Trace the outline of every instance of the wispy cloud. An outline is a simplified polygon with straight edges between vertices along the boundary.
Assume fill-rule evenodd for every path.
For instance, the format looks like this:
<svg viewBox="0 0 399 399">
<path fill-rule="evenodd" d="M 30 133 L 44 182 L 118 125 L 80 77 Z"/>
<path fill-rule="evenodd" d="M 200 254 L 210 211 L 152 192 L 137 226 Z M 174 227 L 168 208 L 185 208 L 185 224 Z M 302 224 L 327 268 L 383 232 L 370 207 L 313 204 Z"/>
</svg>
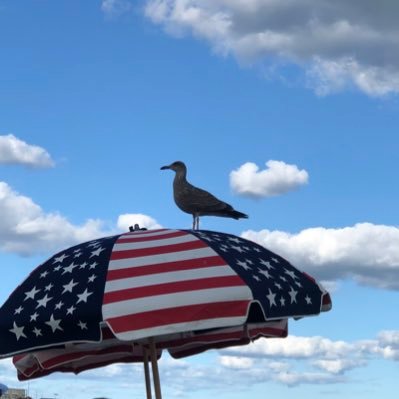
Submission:
<svg viewBox="0 0 399 399">
<path fill-rule="evenodd" d="M 31 167 L 40 168 L 48 168 L 54 166 L 54 162 L 48 152 L 42 147 L 26 143 L 26 142 L 19 139 L 11 134 L 6 135 L 0 135 L 0 164 L 18 164 Z"/>
<path fill-rule="evenodd" d="M 305 229 L 295 234 L 282 231 L 273 231 L 267 230 L 255 231 L 249 230 L 244 232 L 242 236 L 258 243 L 279 254 L 292 262 L 296 266 L 305 270 L 321 280 L 337 280 L 345 278 L 353 278 L 361 283 L 375 287 L 399 290 L 399 228 L 395 226 L 379 225 L 368 223 L 360 223 L 353 226 L 338 228 L 330 228 L 318 227 Z"/>
<path fill-rule="evenodd" d="M 233 55 L 242 64 L 255 64 L 259 62 L 272 67 L 289 64 L 295 65 L 304 71 L 309 84 L 320 96 L 354 87 L 370 96 L 381 96 L 399 92 L 399 59 L 396 55 L 396 44 L 399 39 L 397 24 L 399 9 L 395 1 L 383 0 L 376 5 L 374 1 L 339 0 L 332 2 L 325 0 L 303 0 L 282 2 L 277 0 L 213 0 L 147 0 L 145 11 L 147 17 L 154 23 L 163 26 L 168 33 L 177 36 L 191 34 L 195 37 L 208 41 L 216 53 L 223 55 Z"/>
<path fill-rule="evenodd" d="M 101 5 L 101 9 L 106 16 L 111 17 L 115 17 L 125 13 L 131 10 L 132 5 L 131 4 L 128 0 L 102 0 Z"/>
<path fill-rule="evenodd" d="M 300 170 L 296 165 L 288 164 L 282 161 L 270 160 L 266 162 L 266 169 L 262 170 L 254 163 L 248 162 L 240 166 L 237 170 L 233 170 L 230 174 L 230 185 L 234 192 L 240 195 L 256 198 L 275 196 L 283 194 L 296 189 L 308 182 L 308 173 L 304 170 Z"/>
</svg>

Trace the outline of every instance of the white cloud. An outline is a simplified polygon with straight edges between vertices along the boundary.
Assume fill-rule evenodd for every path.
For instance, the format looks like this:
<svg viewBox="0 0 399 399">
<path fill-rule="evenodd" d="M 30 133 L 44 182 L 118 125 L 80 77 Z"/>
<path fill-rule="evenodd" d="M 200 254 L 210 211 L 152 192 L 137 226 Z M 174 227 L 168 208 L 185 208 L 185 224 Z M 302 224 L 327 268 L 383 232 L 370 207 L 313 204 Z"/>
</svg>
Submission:
<svg viewBox="0 0 399 399">
<path fill-rule="evenodd" d="M 230 184 L 234 192 L 241 195 L 256 198 L 275 196 L 283 194 L 296 189 L 300 186 L 308 183 L 308 173 L 304 170 L 299 170 L 296 165 L 288 164 L 282 161 L 270 160 L 266 162 L 266 169 L 259 171 L 259 167 L 254 163 L 248 162 L 240 166 L 237 170 L 233 170 L 230 174 Z"/>
<path fill-rule="evenodd" d="M 160 226 L 153 218 L 142 214 L 127 214 L 119 216 L 116 227 L 107 228 L 104 222 L 98 219 L 89 219 L 80 225 L 74 225 L 58 212 L 46 212 L 31 199 L 16 192 L 6 182 L 0 182 L 0 250 L 7 252 L 12 252 L 24 255 L 30 255 L 36 253 L 48 253 L 95 238 L 111 234 L 116 234 L 120 231 L 128 231 L 128 226 L 138 222 L 141 227 L 156 228 Z"/>
<path fill-rule="evenodd" d="M 9 135 L 0 135 L 0 164 L 19 164 L 31 167 L 43 168 L 54 167 L 54 162 L 48 152 L 44 149 L 38 146 L 29 144 L 19 139 L 10 133 Z"/>
<path fill-rule="evenodd" d="M 399 15 L 398 3 L 390 0 L 380 0 L 377 11 L 373 0 L 337 0 L 333 2 L 326 0 L 298 0 L 294 1 L 260 0 L 147 0 L 145 11 L 147 17 L 156 24 L 163 26 L 167 32 L 177 36 L 189 34 L 209 42 L 215 52 L 225 55 L 233 55 L 241 63 L 251 64 L 261 61 L 270 66 L 291 63 L 304 70 L 311 85 L 317 93 L 322 95 L 342 90 L 352 86 L 374 97 L 399 92 L 399 58 L 395 47 L 399 37 L 397 22 Z"/>
<path fill-rule="evenodd" d="M 242 357 L 228 356 L 219 356 L 219 361 L 221 365 L 227 368 L 238 369 L 250 369 L 253 365 L 253 360 L 249 358 Z"/>
<path fill-rule="evenodd" d="M 129 227 L 138 224 L 140 228 L 155 229 L 163 228 L 156 220 L 151 217 L 146 215 L 138 213 L 136 214 L 123 214 L 118 217 L 117 224 L 118 229 L 122 231 L 129 231 Z"/>
<path fill-rule="evenodd" d="M 132 7 L 130 2 L 126 0 L 102 0 L 101 7 L 101 9 L 107 17 L 115 17 L 125 13 L 129 11 Z"/>
<path fill-rule="evenodd" d="M 319 280 L 335 280 L 348 277 L 352 277 L 360 283 L 370 285 L 375 287 L 399 290 L 399 228 L 394 226 L 376 225 L 369 223 L 360 223 L 353 226 L 341 228 L 328 228 L 318 227 L 305 229 L 296 234 L 291 234 L 286 232 L 265 230 L 257 231 L 245 231 L 242 236 L 260 244 L 284 257 L 297 267 L 308 272 Z"/>
<path fill-rule="evenodd" d="M 340 340 L 335 341 L 328 338 L 315 336 L 311 337 L 289 336 L 284 339 L 264 339 L 247 346 L 233 347 L 221 350 L 220 364 L 227 368 L 232 368 L 231 364 L 244 365 L 252 361 L 251 373 L 259 369 L 268 370 L 268 378 L 289 386 L 306 383 L 310 384 L 333 383 L 342 381 L 342 376 L 353 369 L 367 366 L 372 360 L 383 359 L 390 361 L 399 361 L 399 330 L 381 331 L 375 339 L 350 342 Z"/>
</svg>

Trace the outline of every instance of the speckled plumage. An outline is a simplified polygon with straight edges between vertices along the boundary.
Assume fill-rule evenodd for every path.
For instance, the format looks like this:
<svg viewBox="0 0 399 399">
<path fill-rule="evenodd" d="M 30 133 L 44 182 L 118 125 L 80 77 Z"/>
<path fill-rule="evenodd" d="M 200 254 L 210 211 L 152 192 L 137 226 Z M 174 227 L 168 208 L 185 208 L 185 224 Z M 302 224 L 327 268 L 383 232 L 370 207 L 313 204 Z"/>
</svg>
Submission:
<svg viewBox="0 0 399 399">
<path fill-rule="evenodd" d="M 192 215 L 193 217 L 193 229 L 198 228 L 199 226 L 199 216 L 217 216 L 237 219 L 249 217 L 247 215 L 236 210 L 230 205 L 220 200 L 210 193 L 194 186 L 187 181 L 187 169 L 184 163 L 180 161 L 176 161 L 170 165 L 161 167 L 161 170 L 170 169 L 176 172 L 173 184 L 173 192 L 176 205 L 183 211 Z"/>
</svg>

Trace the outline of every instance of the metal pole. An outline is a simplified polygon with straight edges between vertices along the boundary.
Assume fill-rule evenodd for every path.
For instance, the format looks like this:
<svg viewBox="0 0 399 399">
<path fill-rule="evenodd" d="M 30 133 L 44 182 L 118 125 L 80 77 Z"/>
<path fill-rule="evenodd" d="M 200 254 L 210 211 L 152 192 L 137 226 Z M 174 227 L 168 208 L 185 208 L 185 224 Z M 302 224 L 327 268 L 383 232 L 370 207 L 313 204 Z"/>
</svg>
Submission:
<svg viewBox="0 0 399 399">
<path fill-rule="evenodd" d="M 150 348 L 151 359 L 152 369 L 153 380 L 155 393 L 155 398 L 158 399 L 162 399 L 160 380 L 158 366 L 157 353 L 154 338 L 150 338 L 149 340 Z"/>
<path fill-rule="evenodd" d="M 151 385 L 151 381 L 149 365 L 149 357 L 148 348 L 144 346 L 143 347 L 144 367 L 145 380 L 146 388 L 147 399 L 152 399 Z"/>
</svg>

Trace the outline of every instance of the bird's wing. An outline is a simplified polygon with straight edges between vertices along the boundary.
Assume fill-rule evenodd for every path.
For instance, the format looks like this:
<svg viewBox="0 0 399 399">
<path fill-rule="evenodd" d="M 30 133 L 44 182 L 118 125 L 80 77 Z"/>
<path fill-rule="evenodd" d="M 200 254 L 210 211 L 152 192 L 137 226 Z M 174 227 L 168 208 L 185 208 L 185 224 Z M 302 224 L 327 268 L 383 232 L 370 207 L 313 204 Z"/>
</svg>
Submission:
<svg viewBox="0 0 399 399">
<path fill-rule="evenodd" d="M 209 212 L 222 211 L 232 209 L 230 205 L 220 200 L 216 197 L 207 191 L 194 186 L 190 185 L 189 192 L 190 190 L 190 198 L 192 206 L 200 213 L 205 212 Z"/>
</svg>

